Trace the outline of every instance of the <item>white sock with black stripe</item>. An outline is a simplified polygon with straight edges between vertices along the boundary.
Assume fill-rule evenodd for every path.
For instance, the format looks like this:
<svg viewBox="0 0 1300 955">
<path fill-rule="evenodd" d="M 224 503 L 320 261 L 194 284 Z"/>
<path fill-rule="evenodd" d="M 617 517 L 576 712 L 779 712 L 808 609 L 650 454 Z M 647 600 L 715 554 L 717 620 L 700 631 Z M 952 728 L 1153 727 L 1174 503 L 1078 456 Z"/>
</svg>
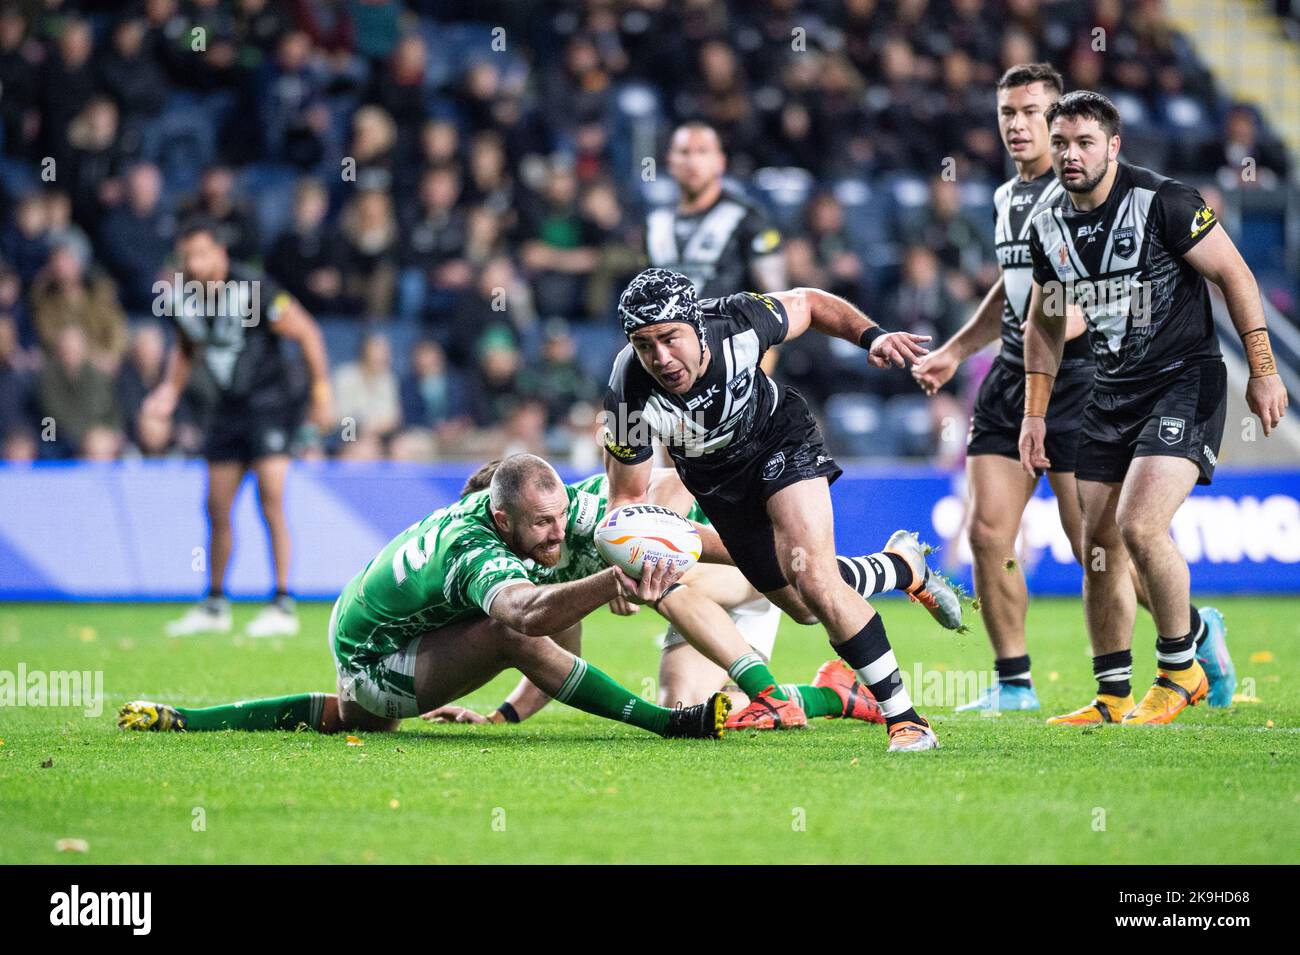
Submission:
<svg viewBox="0 0 1300 955">
<path fill-rule="evenodd" d="M 834 645 L 834 649 L 856 673 L 860 682 L 868 687 L 879 704 L 888 726 L 903 721 L 926 723 L 915 711 L 899 671 L 895 656 L 889 644 L 881 617 L 876 614 L 858 634 L 841 644 Z"/>
</svg>

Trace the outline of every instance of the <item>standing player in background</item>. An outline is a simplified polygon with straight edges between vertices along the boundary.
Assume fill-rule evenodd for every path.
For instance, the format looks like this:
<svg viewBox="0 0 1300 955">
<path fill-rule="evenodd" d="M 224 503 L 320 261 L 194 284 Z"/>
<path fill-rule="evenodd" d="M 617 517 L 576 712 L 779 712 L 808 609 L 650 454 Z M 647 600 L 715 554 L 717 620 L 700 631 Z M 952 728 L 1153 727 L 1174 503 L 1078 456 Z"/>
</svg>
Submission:
<svg viewBox="0 0 1300 955">
<path fill-rule="evenodd" d="M 1017 173 L 995 191 L 996 245 L 1001 275 L 970 319 L 952 339 L 913 366 L 913 376 L 930 396 L 950 380 L 962 362 L 1001 337 L 1001 348 L 978 392 L 968 439 L 966 467 L 970 505 L 968 524 L 975 588 L 993 649 L 998 680 L 983 696 L 957 708 L 961 711 L 1037 710 L 1040 704 L 1033 686 L 1025 630 L 1028 597 L 1023 571 L 1014 557 L 1023 512 L 1037 485 L 1039 474 L 1026 475 L 1019 465 L 1018 445 L 1024 388 L 1023 328 L 1032 280 L 1028 235 L 1032 214 L 1060 199 L 1062 189 L 1051 166 L 1045 112 L 1063 93 L 1063 78 L 1047 63 L 1033 63 L 1010 68 L 997 83 L 998 124 L 1002 140 Z M 1052 465 L 1047 477 L 1057 500 L 1062 525 L 1078 557 L 1080 520 L 1074 476 L 1076 442 L 1082 407 L 1092 387 L 1093 366 L 1080 315 L 1071 315 L 1047 433 Z"/>
<path fill-rule="evenodd" d="M 727 160 L 717 131 L 707 123 L 696 121 L 679 125 L 672 136 L 668 153 L 668 171 L 679 187 L 677 207 L 657 209 L 648 214 L 646 225 L 647 251 L 651 266 L 671 269 L 689 276 L 699 299 L 724 296 L 749 287 L 766 293 L 787 287 L 780 234 L 759 208 L 742 195 L 723 186 Z"/>
<path fill-rule="evenodd" d="M 817 289 L 802 288 L 768 295 L 745 292 L 700 302 L 686 275 L 653 267 L 637 275 L 620 297 L 619 312 L 629 344 L 616 359 L 605 401 L 605 446 L 611 508 L 645 500 L 652 475 L 653 440 L 662 440 L 684 484 L 714 524 L 717 540 L 700 535 L 706 555 L 712 546 L 725 550 L 750 583 L 801 624 L 824 623 L 833 647 L 880 704 L 888 726 L 890 751 L 919 751 L 939 746 L 932 728 L 913 708 L 879 615 L 864 598 L 895 587 L 907 591 L 950 627 L 960 626 L 960 607 L 950 587 L 928 571 L 917 580 L 907 562 L 893 554 L 861 567 L 847 567 L 836 560 L 829 484 L 842 473 L 825 449 L 819 429 L 803 397 L 769 379 L 758 364 L 766 350 L 811 328 L 861 345 L 873 366 L 904 366 L 924 354 L 927 336 L 885 332 L 847 301 Z M 766 707 L 785 696 L 776 686 L 746 708 Z"/>
<path fill-rule="evenodd" d="M 203 453 L 208 463 L 209 596 L 166 628 L 173 637 L 231 630 L 231 610 L 223 586 L 233 547 L 231 509 L 238 489 L 250 468 L 257 478 L 259 504 L 270 538 L 275 578 L 275 598 L 246 626 L 247 635 L 261 637 L 297 634 L 299 624 L 288 586 L 290 539 L 283 507 L 283 493 L 289 462 L 289 443 L 299 422 L 281 338 L 298 342 L 310 375 L 310 419 L 324 431 L 333 428 L 327 356 L 319 327 L 301 306 L 263 274 L 232 262 L 212 223 L 196 221 L 182 228 L 176 241 L 182 287 L 166 290 L 179 339 L 171 352 L 163 380 L 147 399 L 141 414 L 169 420 L 190 377 L 194 360 L 203 361 L 220 394 L 210 416 Z M 185 284 L 202 283 L 198 296 L 188 294 Z"/>
<path fill-rule="evenodd" d="M 1192 187 L 1120 161 L 1120 117 L 1112 102 L 1098 93 L 1078 90 L 1061 98 L 1047 111 L 1051 160 L 1067 196 L 1033 218 L 1030 240 L 1034 279 L 1025 340 L 1026 396 L 1019 455 L 1026 472 L 1052 467 L 1045 423 L 1067 333 L 1066 308 L 1073 302 L 1083 310 L 1096 363 L 1096 382 L 1083 414 L 1076 469 L 1083 520 L 1084 603 L 1099 688 L 1093 703 L 1049 722 L 1076 724 L 1122 721 L 1126 724 L 1165 724 L 1206 696 L 1210 685 L 1197 648 L 1222 621 L 1190 605 L 1190 569 L 1169 534 L 1172 517 L 1196 484 L 1211 483 L 1226 417 L 1226 370 L 1216 336 L 1206 278 L 1222 290 L 1233 325 L 1243 340 L 1251 371 L 1246 400 L 1268 435 L 1282 418 L 1288 399 L 1273 360 L 1259 292 L 1253 275 L 1201 196 Z M 1135 707 L 1130 689 L 1135 593 L 1128 569 L 1130 555 L 1146 591 L 1157 629 L 1157 680 Z"/>
</svg>

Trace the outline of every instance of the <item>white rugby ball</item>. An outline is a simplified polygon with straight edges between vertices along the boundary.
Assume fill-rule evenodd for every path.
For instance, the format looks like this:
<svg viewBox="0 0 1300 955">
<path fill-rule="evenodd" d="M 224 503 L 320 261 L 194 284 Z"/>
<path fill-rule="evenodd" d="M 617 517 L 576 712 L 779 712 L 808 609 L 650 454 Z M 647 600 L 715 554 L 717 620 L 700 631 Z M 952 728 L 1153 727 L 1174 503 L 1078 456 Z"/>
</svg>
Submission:
<svg viewBox="0 0 1300 955">
<path fill-rule="evenodd" d="M 698 531 L 689 521 L 670 509 L 650 504 L 622 505 L 610 512 L 597 527 L 594 536 L 597 549 L 607 563 L 621 567 L 631 577 L 639 579 L 645 563 L 655 564 L 663 560 L 671 561 L 685 572 L 698 561 L 702 549 Z"/>
</svg>

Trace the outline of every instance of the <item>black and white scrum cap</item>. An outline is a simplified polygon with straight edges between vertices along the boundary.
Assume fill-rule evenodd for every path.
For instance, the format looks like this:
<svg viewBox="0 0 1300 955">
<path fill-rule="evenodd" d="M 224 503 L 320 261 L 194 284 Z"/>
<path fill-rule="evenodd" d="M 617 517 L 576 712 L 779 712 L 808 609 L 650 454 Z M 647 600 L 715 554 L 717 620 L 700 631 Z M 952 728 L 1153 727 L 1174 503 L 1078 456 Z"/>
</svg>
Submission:
<svg viewBox="0 0 1300 955">
<path fill-rule="evenodd" d="M 693 284 L 684 274 L 668 269 L 654 267 L 643 270 L 629 284 L 620 297 L 618 311 L 624 332 L 629 338 L 636 329 L 654 324 L 670 322 L 686 322 L 696 329 L 702 344 L 706 342 L 705 322 Z"/>
</svg>

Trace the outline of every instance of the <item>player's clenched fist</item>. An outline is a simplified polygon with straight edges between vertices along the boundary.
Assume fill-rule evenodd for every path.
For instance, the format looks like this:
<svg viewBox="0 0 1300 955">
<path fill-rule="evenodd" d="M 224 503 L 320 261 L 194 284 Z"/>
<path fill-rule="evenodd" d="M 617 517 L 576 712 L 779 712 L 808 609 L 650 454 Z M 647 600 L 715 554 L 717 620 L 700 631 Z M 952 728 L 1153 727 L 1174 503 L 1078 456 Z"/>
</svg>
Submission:
<svg viewBox="0 0 1300 955">
<path fill-rule="evenodd" d="M 1246 398 L 1249 409 L 1261 419 L 1266 437 L 1279 424 L 1289 403 L 1289 397 L 1284 384 L 1276 373 L 1250 379 L 1247 386 Z"/>
<path fill-rule="evenodd" d="M 928 354 L 928 348 L 923 346 L 932 338 L 928 335 L 919 335 L 899 331 L 881 335 L 872 342 L 868 354 L 868 360 L 877 368 L 886 368 L 891 365 L 902 367 L 915 362 Z"/>
<path fill-rule="evenodd" d="M 1046 427 L 1044 418 L 1035 416 L 1023 418 L 1019 444 L 1020 460 L 1023 468 L 1031 474 L 1050 467 L 1050 462 L 1046 455 L 1045 448 Z"/>
</svg>

